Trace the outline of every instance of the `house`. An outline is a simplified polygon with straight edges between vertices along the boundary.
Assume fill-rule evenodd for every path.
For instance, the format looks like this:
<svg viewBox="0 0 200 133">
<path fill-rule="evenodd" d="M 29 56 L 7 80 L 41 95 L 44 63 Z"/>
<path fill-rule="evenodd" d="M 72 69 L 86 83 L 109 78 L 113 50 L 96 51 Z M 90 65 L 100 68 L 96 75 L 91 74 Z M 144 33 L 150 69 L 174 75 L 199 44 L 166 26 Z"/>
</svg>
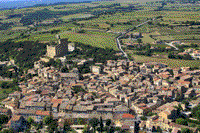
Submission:
<svg viewBox="0 0 200 133">
<path fill-rule="evenodd" d="M 177 110 L 173 107 L 167 107 L 166 109 L 158 114 L 160 120 L 167 122 L 171 122 L 171 121 L 176 119 L 178 116 L 179 118 Z"/>
<path fill-rule="evenodd" d="M 59 112 L 66 112 L 66 107 L 68 106 L 68 102 L 64 102 L 66 103 L 61 103 L 59 108 Z"/>
<path fill-rule="evenodd" d="M 45 111 L 37 110 L 36 112 L 35 121 L 37 122 L 41 122 L 45 116 L 50 116 L 50 111 Z"/>
<path fill-rule="evenodd" d="M 59 108 L 61 103 L 62 103 L 63 99 L 52 99 L 51 103 L 53 104 L 52 107 L 53 112 L 59 112 Z"/>
<path fill-rule="evenodd" d="M 21 109 L 34 110 L 45 110 L 46 108 L 46 103 L 44 102 L 24 102 L 26 103 L 23 102 L 19 104 L 24 106 L 25 107 Z M 20 108 L 21 108 L 21 107 L 20 106 Z"/>
<path fill-rule="evenodd" d="M 186 75 L 179 78 L 182 80 L 185 81 L 192 81 L 193 77 L 190 75 Z"/>
<path fill-rule="evenodd" d="M 20 109 L 16 109 L 18 110 L 15 110 L 14 114 L 17 115 L 23 116 L 26 120 L 30 117 L 35 117 L 36 113 L 36 111 L 34 110 Z"/>
<path fill-rule="evenodd" d="M 22 98 L 22 96 L 21 92 L 17 91 L 14 92 L 9 94 L 9 97 L 12 97 L 20 99 Z"/>
<path fill-rule="evenodd" d="M 156 78 L 152 79 L 154 80 L 154 84 L 157 86 L 161 86 L 162 84 L 162 79 Z"/>
<path fill-rule="evenodd" d="M 192 87 L 192 82 L 188 81 L 178 80 L 178 84 L 181 86 L 186 86 L 184 87 L 188 88 Z"/>
<path fill-rule="evenodd" d="M 186 49 L 185 52 L 188 53 L 193 53 L 194 49 L 190 48 L 191 49 Z"/>
<path fill-rule="evenodd" d="M 125 113 L 122 115 L 122 121 L 136 121 L 135 116 L 131 114 Z"/>
<path fill-rule="evenodd" d="M 179 103 L 177 101 L 173 101 L 175 102 L 167 103 L 157 108 L 156 111 L 158 113 L 163 111 L 169 107 L 178 106 Z"/>
<path fill-rule="evenodd" d="M 162 80 L 162 85 L 166 87 L 169 87 L 170 85 L 170 83 L 168 81 L 164 80 Z"/>
<path fill-rule="evenodd" d="M 109 103 L 113 103 L 115 105 L 113 106 L 117 106 L 120 105 L 121 101 L 119 99 L 110 97 L 106 99 L 106 102 Z"/>
<path fill-rule="evenodd" d="M 13 128 L 14 130 L 18 131 L 22 130 L 26 128 L 26 123 L 24 117 L 19 115 L 14 115 L 9 121 L 7 124 L 7 125 L 9 128 Z"/>
<path fill-rule="evenodd" d="M 54 112 L 59 112 L 59 105 L 61 104 L 57 103 L 54 103 L 52 106 L 53 113 Z"/>
<path fill-rule="evenodd" d="M 200 50 L 194 50 L 196 51 L 192 51 L 194 52 L 190 54 L 193 58 L 198 59 L 200 59 Z"/>
<path fill-rule="evenodd" d="M 8 115 L 6 116 L 11 117 L 12 113 L 13 112 L 9 109 L 6 109 L 0 108 L 0 114 L 3 115 Z"/>
<path fill-rule="evenodd" d="M 171 43 L 174 45 L 180 45 L 182 43 L 179 41 L 172 41 Z"/>
<path fill-rule="evenodd" d="M 181 67 L 181 72 L 190 71 L 191 68 L 189 67 Z"/>
<path fill-rule="evenodd" d="M 129 108 L 125 106 L 121 105 L 118 105 L 120 106 L 116 106 L 113 110 L 113 113 L 118 114 L 129 113 Z"/>
<path fill-rule="evenodd" d="M 173 128 L 171 133 L 181 133 L 181 131 L 177 128 Z"/>
<path fill-rule="evenodd" d="M 113 109 L 111 108 L 105 108 L 99 107 L 101 108 L 97 108 L 96 111 L 98 113 L 102 114 L 113 113 Z"/>
<path fill-rule="evenodd" d="M 198 128 L 197 127 L 195 128 L 183 125 L 176 124 L 176 123 L 171 122 L 167 125 L 169 125 L 169 129 L 171 129 L 176 128 L 181 131 L 182 128 L 189 128 L 187 129 L 192 130 L 193 133 L 197 133 L 198 132 Z"/>
<path fill-rule="evenodd" d="M 142 37 L 142 33 L 134 33 L 130 34 L 131 38 L 136 38 L 134 39 L 141 38 Z"/>
<path fill-rule="evenodd" d="M 197 86 L 200 85 L 200 80 L 192 80 L 192 84 L 193 86 Z"/>
<path fill-rule="evenodd" d="M 79 80 L 80 76 L 79 74 L 75 73 L 60 73 L 60 75 L 61 79 L 66 80 Z"/>
<path fill-rule="evenodd" d="M 73 112 L 78 113 L 87 113 L 87 107 L 85 106 L 77 105 L 73 107 Z"/>
<path fill-rule="evenodd" d="M 103 67 L 101 66 L 91 66 L 91 69 L 94 74 L 101 74 L 103 70 Z"/>
<path fill-rule="evenodd" d="M 192 98 L 196 96 L 197 95 L 194 89 L 188 89 L 186 93 L 184 94 L 185 96 L 185 98 Z"/>
</svg>

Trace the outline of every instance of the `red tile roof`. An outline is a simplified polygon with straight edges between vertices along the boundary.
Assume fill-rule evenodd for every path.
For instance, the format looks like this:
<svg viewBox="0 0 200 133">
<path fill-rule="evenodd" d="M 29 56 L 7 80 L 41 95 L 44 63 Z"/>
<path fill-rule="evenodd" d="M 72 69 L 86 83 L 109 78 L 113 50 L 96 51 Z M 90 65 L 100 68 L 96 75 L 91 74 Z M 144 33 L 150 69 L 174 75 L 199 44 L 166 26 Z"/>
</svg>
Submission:
<svg viewBox="0 0 200 133">
<path fill-rule="evenodd" d="M 45 116 L 50 115 L 50 112 L 48 111 L 44 111 L 38 110 L 37 112 L 36 110 L 36 115 L 47 115 Z"/>
<path fill-rule="evenodd" d="M 135 118 L 135 116 L 130 114 L 124 114 L 123 113 L 122 118 Z"/>
<path fill-rule="evenodd" d="M 187 85 L 185 84 L 190 84 L 192 82 L 188 81 L 179 80 L 178 83 L 180 84 Z"/>
<path fill-rule="evenodd" d="M 52 99 L 51 103 L 62 103 L 63 99 Z"/>
<path fill-rule="evenodd" d="M 10 119 L 13 121 L 19 121 L 21 117 L 20 115 L 15 115 Z"/>
</svg>

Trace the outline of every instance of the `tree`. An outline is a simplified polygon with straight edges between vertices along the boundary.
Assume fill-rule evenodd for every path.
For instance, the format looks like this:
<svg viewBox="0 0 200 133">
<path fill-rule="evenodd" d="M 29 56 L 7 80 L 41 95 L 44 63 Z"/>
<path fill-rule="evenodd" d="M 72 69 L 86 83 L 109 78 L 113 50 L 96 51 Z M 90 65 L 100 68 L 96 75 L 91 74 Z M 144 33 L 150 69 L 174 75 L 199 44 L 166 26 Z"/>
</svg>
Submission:
<svg viewBox="0 0 200 133">
<path fill-rule="evenodd" d="M 16 133 L 18 132 L 11 128 L 7 129 L 4 129 L 2 133 Z"/>
<path fill-rule="evenodd" d="M 177 109 L 177 115 L 180 116 L 181 114 L 181 112 L 183 109 L 181 105 L 182 104 L 178 104 L 178 106 L 175 106 L 173 107 Z"/>
<path fill-rule="evenodd" d="M 51 116 L 45 116 L 43 120 L 43 123 L 47 125 L 51 124 L 53 121 L 53 117 Z"/>
<path fill-rule="evenodd" d="M 77 119 L 78 125 L 83 125 L 85 123 L 83 119 L 81 118 L 79 118 Z"/>
<path fill-rule="evenodd" d="M 200 111 L 199 109 L 196 113 L 196 116 L 200 123 Z"/>
<path fill-rule="evenodd" d="M 185 104 L 186 107 L 190 106 L 189 105 L 189 101 L 187 100 L 183 100 L 182 103 Z"/>
<path fill-rule="evenodd" d="M 152 132 L 157 132 L 156 128 L 155 127 L 154 125 L 152 128 Z"/>
<path fill-rule="evenodd" d="M 187 127 L 188 123 L 187 120 L 186 120 L 182 118 L 178 118 L 177 120 L 176 118 L 176 123 L 182 125 L 186 125 Z"/>
<path fill-rule="evenodd" d="M 5 89 L 9 88 L 9 86 L 8 82 L 2 82 L 1 84 L 1 88 Z"/>
<path fill-rule="evenodd" d="M 150 111 L 147 115 L 147 116 L 151 116 L 155 114 L 151 112 Z"/>
<path fill-rule="evenodd" d="M 162 133 L 162 128 L 161 130 L 160 126 L 157 127 L 157 132 Z"/>
<path fill-rule="evenodd" d="M 39 124 L 38 122 L 38 126 L 37 124 L 36 130 L 42 129 L 43 125 L 43 123 L 41 121 Z"/>
<path fill-rule="evenodd" d="M 59 69 L 61 68 L 62 64 L 60 59 L 56 59 L 54 63 L 54 66 Z"/>
<path fill-rule="evenodd" d="M 139 39 L 137 39 L 137 41 L 140 45 L 142 42 L 142 41 L 139 37 Z"/>
<path fill-rule="evenodd" d="M 83 29 L 82 29 L 77 32 L 79 33 L 83 33 L 87 32 Z"/>
<path fill-rule="evenodd" d="M 192 117 L 197 117 L 197 113 L 196 112 L 200 110 L 200 105 L 197 106 L 192 109 Z"/>
<path fill-rule="evenodd" d="M 144 121 L 148 119 L 144 116 L 143 117 L 142 115 L 141 120 L 145 120 Z"/>
<path fill-rule="evenodd" d="M 8 122 L 8 116 L 4 115 L 0 115 L 0 124 L 4 124 Z"/>
<path fill-rule="evenodd" d="M 31 117 L 30 116 L 27 120 L 28 123 L 27 123 L 30 128 L 31 126 L 34 122 L 33 118 Z"/>
<path fill-rule="evenodd" d="M 100 132 L 102 133 L 103 131 L 103 126 L 104 128 L 102 117 L 100 117 Z"/>
<path fill-rule="evenodd" d="M 181 133 L 191 133 L 190 129 L 186 128 L 181 128 Z"/>
<path fill-rule="evenodd" d="M 61 70 L 62 73 L 68 73 L 69 71 L 67 67 L 65 65 Z"/>
<path fill-rule="evenodd" d="M 110 126 L 112 121 L 110 120 L 112 119 L 107 119 L 106 121 L 106 125 L 109 126 Z"/>
<path fill-rule="evenodd" d="M 51 120 L 53 121 L 49 124 L 48 129 L 52 131 L 57 131 L 58 129 L 57 130 L 58 124 L 56 120 Z"/>
<path fill-rule="evenodd" d="M 69 122 L 65 121 L 64 124 L 64 132 L 66 132 L 71 131 L 71 125 L 70 127 L 71 124 Z"/>
<path fill-rule="evenodd" d="M 95 133 L 96 127 L 99 123 L 99 120 L 96 118 L 92 118 L 89 122 L 92 127 L 93 127 L 94 131 L 94 133 Z"/>
<path fill-rule="evenodd" d="M 82 133 L 88 133 L 89 132 L 88 129 L 88 125 L 85 125 L 83 130 Z"/>
</svg>

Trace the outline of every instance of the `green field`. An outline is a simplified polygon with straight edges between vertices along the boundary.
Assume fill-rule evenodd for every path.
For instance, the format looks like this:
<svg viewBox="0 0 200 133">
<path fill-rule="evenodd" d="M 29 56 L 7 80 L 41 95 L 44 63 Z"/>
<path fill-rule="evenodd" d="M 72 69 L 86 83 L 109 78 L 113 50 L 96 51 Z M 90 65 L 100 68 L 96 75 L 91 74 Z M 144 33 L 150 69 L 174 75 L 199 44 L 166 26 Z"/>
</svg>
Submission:
<svg viewBox="0 0 200 133">
<path fill-rule="evenodd" d="M 148 36 L 150 35 L 145 35 L 145 37 L 144 35 L 142 39 L 141 37 L 143 43 L 148 43 L 152 44 L 155 40 L 150 37 Z"/>
<path fill-rule="evenodd" d="M 71 15 L 63 16 L 61 19 L 64 21 L 68 21 L 73 18 L 87 18 L 92 16 L 94 15 L 88 14 L 74 14 L 76 15 Z"/>
<path fill-rule="evenodd" d="M 106 48 L 113 49 L 118 51 L 118 48 L 115 41 L 115 36 L 113 36 L 113 35 L 109 33 L 94 32 L 80 33 L 76 33 L 70 32 L 68 33 L 60 34 L 61 36 L 61 38 L 68 38 L 69 40 L 70 41 L 75 42 L 79 42 L 89 45 L 102 48 Z"/>
<path fill-rule="evenodd" d="M 164 63 L 168 65 L 169 67 L 174 68 L 187 67 L 192 67 L 190 68 L 198 67 L 198 69 L 200 65 L 200 61 L 194 60 L 187 60 L 171 59 L 163 59 L 151 57 L 142 56 L 138 55 L 134 55 L 132 52 L 131 57 L 132 58 L 137 62 L 143 63 L 144 62 L 155 62 Z"/>
<path fill-rule="evenodd" d="M 13 27 L 12 30 L 27 30 L 27 27 Z"/>
</svg>

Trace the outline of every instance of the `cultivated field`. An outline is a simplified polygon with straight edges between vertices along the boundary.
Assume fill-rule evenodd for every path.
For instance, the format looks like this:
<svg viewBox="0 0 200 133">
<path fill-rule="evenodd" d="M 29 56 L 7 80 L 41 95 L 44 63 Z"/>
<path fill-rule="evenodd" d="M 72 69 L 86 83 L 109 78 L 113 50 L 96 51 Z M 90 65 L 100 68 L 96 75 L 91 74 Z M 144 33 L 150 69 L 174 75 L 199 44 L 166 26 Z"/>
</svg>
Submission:
<svg viewBox="0 0 200 133">
<path fill-rule="evenodd" d="M 141 62 L 139 63 L 146 62 L 155 62 L 164 63 L 168 65 L 169 67 L 173 68 L 188 67 L 194 68 L 195 67 L 199 67 L 200 65 L 200 61 L 194 60 L 187 60 L 171 59 L 163 59 L 151 57 L 142 56 L 138 55 L 133 55 L 130 57 L 136 61 L 137 62 Z"/>
</svg>

